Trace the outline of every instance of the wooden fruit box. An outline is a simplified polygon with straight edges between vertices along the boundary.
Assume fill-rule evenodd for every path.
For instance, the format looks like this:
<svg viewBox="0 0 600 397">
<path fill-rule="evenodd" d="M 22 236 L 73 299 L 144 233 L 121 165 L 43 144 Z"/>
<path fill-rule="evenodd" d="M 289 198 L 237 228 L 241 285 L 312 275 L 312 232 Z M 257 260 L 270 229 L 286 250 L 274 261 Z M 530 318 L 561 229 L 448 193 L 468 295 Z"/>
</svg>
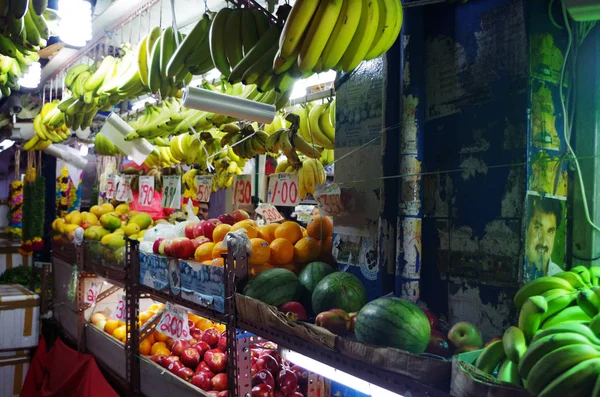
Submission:
<svg viewBox="0 0 600 397">
<path fill-rule="evenodd" d="M 450 391 L 451 395 L 455 397 L 534 397 L 526 389 L 504 382 L 499 381 L 493 376 L 481 372 L 472 364 L 476 359 L 482 350 L 472 352 L 464 353 L 453 357 L 452 364 L 452 375 Z"/>
</svg>

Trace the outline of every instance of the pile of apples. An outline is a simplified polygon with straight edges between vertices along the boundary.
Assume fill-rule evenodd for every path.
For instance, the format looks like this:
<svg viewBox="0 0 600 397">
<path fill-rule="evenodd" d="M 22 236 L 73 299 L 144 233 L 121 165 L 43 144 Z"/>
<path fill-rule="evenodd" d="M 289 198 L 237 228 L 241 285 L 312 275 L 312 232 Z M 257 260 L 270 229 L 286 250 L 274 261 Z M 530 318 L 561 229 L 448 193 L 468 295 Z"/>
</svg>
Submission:
<svg viewBox="0 0 600 397">
<path fill-rule="evenodd" d="M 272 349 L 255 347 L 251 349 L 251 364 L 252 384 L 251 397 L 306 397 L 308 389 L 308 371 L 298 366 L 282 360 L 277 351 Z"/>
<path fill-rule="evenodd" d="M 205 391 L 212 391 L 211 395 L 219 397 L 227 397 L 228 378 L 226 373 L 227 363 L 227 358 L 226 354 L 227 340 L 225 333 L 221 333 L 215 328 L 209 328 L 203 331 L 193 326 L 190 330 L 191 339 L 174 341 L 170 349 L 170 355 L 162 354 L 155 354 L 150 357 L 152 361 L 160 365 L 184 380 Z"/>
</svg>

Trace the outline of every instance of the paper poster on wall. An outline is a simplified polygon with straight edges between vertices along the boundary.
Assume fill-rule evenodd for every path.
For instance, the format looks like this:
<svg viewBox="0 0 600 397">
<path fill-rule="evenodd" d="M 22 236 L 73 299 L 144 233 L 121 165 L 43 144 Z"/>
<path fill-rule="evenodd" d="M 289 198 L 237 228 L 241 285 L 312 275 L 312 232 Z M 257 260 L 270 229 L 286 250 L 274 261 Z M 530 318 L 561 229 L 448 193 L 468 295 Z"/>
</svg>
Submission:
<svg viewBox="0 0 600 397">
<path fill-rule="evenodd" d="M 566 228 L 566 201 L 561 198 L 540 195 L 530 192 L 527 196 L 524 224 L 525 246 L 525 281 L 529 281 L 539 277 L 553 275 L 565 270 Z"/>
</svg>

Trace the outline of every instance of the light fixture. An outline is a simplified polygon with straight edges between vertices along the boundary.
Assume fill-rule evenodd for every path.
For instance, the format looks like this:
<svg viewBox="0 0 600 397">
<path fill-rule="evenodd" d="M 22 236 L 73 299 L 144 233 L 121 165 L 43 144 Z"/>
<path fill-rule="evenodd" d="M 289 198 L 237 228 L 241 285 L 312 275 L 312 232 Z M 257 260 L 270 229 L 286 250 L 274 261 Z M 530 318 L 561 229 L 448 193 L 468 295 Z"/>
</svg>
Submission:
<svg viewBox="0 0 600 397">
<path fill-rule="evenodd" d="M 77 47 L 81 47 L 85 46 L 87 41 L 91 40 L 92 36 L 92 25 L 91 4 L 84 0 L 59 0 L 58 7 L 58 12 L 60 17 L 59 34 L 60 40 L 66 44 Z"/>
<path fill-rule="evenodd" d="M 370 383 L 364 380 L 337 369 L 294 351 L 279 347 L 281 358 L 301 367 L 310 369 L 310 371 L 349 387 L 359 392 L 372 397 L 404 397 L 401 395 L 390 391 Z"/>
<path fill-rule="evenodd" d="M 132 105 L 131 111 L 133 112 L 137 112 L 137 111 L 145 108 L 146 103 L 148 103 L 151 105 L 157 104 L 157 100 L 153 97 L 148 97 L 148 98 L 137 101 L 136 103 Z"/>
<path fill-rule="evenodd" d="M 39 62 L 33 62 L 27 69 L 26 73 L 19 78 L 18 83 L 21 87 L 30 88 L 37 88 L 40 82 L 41 78 L 41 66 Z"/>
<path fill-rule="evenodd" d="M 336 71 L 328 71 L 328 72 L 317 74 L 315 74 L 308 78 L 299 80 L 293 85 L 291 96 L 290 94 L 290 99 L 294 99 L 303 97 L 307 95 L 307 88 L 318 85 L 323 84 L 331 83 L 335 81 L 336 75 Z"/>
<path fill-rule="evenodd" d="M 1 143 L 0 141 L 0 152 L 1 152 L 10 148 L 14 145 L 15 142 L 12 140 L 8 139 L 4 139 Z"/>
<path fill-rule="evenodd" d="M 89 149 L 87 145 L 82 143 L 80 146 L 79 151 L 81 155 L 82 156 L 84 157 L 88 155 L 89 151 Z"/>
<path fill-rule="evenodd" d="M 268 124 L 272 122 L 276 114 L 276 109 L 274 105 L 266 104 L 246 99 L 219 93 L 201 88 L 187 86 L 183 92 L 182 103 L 184 107 L 247 120 L 255 121 Z"/>
</svg>

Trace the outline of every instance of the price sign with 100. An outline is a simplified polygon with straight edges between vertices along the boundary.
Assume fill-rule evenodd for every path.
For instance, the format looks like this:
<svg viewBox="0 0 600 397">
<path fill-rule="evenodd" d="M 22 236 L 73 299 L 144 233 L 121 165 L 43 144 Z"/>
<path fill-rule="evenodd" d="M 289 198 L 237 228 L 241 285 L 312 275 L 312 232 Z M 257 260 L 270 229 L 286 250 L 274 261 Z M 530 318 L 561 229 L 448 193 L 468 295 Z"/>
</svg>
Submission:
<svg viewBox="0 0 600 397">
<path fill-rule="evenodd" d="M 105 190 L 107 200 L 108 199 L 113 199 L 115 196 L 117 185 L 118 179 L 118 175 L 113 174 L 109 174 L 107 177 L 106 185 Z"/>
<path fill-rule="evenodd" d="M 126 304 L 125 295 L 121 294 L 119 294 L 119 299 L 116 306 L 115 313 L 115 318 L 118 320 L 124 321 L 126 317 L 126 312 L 127 308 Z"/>
<path fill-rule="evenodd" d="M 236 175 L 234 178 L 233 188 L 234 186 L 233 204 L 234 206 L 242 204 L 250 204 L 252 195 L 251 179 L 251 175 Z"/>
<path fill-rule="evenodd" d="M 278 206 L 294 206 L 299 203 L 298 182 L 298 175 L 290 173 L 280 173 L 269 176 L 268 199 L 269 203 Z"/>
<path fill-rule="evenodd" d="M 115 199 L 119 201 L 130 202 L 132 199 L 131 183 L 133 176 L 131 175 L 122 175 L 119 177 L 119 181 L 116 194 Z"/>
<path fill-rule="evenodd" d="M 179 209 L 181 204 L 181 180 L 179 176 L 176 175 L 172 176 L 163 176 L 163 191 L 162 196 L 161 207 L 166 208 L 170 208 Z"/>
<path fill-rule="evenodd" d="M 266 203 L 262 203 L 257 206 L 256 212 L 263 217 L 267 224 L 284 220 L 284 218 L 275 207 L 271 204 Z"/>
<path fill-rule="evenodd" d="M 195 176 L 195 182 L 197 187 L 196 200 L 202 202 L 209 202 L 212 189 L 212 183 L 213 179 L 212 176 L 200 175 Z"/>
<path fill-rule="evenodd" d="M 185 310 L 175 306 L 168 301 L 160 321 L 156 328 L 160 332 L 177 340 L 181 339 L 186 340 L 190 338 L 190 334 L 187 315 Z"/>
<path fill-rule="evenodd" d="M 341 190 L 338 184 L 330 184 L 328 185 L 317 185 L 315 189 L 315 193 L 314 197 L 318 204 L 321 215 L 332 216 L 345 214 L 346 210 L 341 199 Z"/>
<path fill-rule="evenodd" d="M 140 176 L 139 179 L 139 198 L 138 196 L 139 205 L 146 206 L 152 205 L 154 194 L 154 176 Z"/>
<path fill-rule="evenodd" d="M 101 289 L 102 283 L 91 282 L 86 294 L 85 301 L 87 303 L 91 305 L 95 305 L 96 303 L 97 297 Z"/>
</svg>

